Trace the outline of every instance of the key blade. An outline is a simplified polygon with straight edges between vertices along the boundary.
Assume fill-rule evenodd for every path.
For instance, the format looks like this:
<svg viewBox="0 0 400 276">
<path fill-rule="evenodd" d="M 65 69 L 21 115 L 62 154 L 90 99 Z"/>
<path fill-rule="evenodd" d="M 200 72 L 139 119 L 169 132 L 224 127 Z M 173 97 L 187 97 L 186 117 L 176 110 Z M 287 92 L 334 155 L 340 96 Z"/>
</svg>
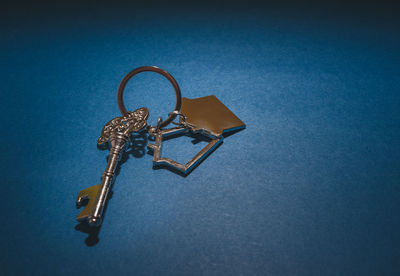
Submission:
<svg viewBox="0 0 400 276">
<path fill-rule="evenodd" d="M 76 218 L 76 220 L 80 222 L 82 221 L 89 220 L 92 215 L 94 211 L 96 200 L 96 198 L 101 187 L 101 184 L 98 184 L 85 189 L 79 192 L 76 203 L 78 209 L 79 208 L 83 207 L 84 208 Z"/>
</svg>

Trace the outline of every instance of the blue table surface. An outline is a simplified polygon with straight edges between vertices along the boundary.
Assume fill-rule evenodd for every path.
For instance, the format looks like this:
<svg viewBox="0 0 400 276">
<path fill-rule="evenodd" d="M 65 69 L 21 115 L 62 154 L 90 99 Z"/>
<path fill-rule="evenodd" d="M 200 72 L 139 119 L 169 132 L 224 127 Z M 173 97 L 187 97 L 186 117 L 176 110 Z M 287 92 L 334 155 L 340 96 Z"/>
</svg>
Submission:
<svg viewBox="0 0 400 276">
<path fill-rule="evenodd" d="M 400 36 L 396 27 L 379 18 L 310 16 L 312 13 L 264 14 L 257 10 L 186 9 L 151 12 L 150 8 L 125 10 L 121 16 L 105 7 L 74 12 L 48 14 L 49 10 L 31 12 L 22 9 L 19 16 L 2 18 L 1 37 L 1 162 L 2 182 L 0 244 L 0 267 L 3 275 L 178 275 L 400 275 L 400 257 L 400 146 Z M 170 72 L 179 83 L 184 97 L 193 98 L 214 94 L 247 124 L 246 129 L 226 138 L 223 144 L 185 178 L 168 170 L 152 168 L 152 157 L 145 148 L 146 139 L 127 157 L 116 180 L 102 227 L 94 232 L 76 224 L 75 198 L 80 190 L 99 183 L 108 152 L 97 149 L 96 141 L 104 124 L 119 113 L 116 98 L 116 91 L 120 81 L 131 69 L 144 65 L 156 65 Z M 169 82 L 155 73 L 144 73 L 134 78 L 127 86 L 125 100 L 129 110 L 144 106 L 150 109 L 150 122 L 154 123 L 159 115 L 165 118 L 174 105 L 175 96 Z M 193 144 L 187 136 L 165 142 L 165 155 L 183 162 L 206 144 Z"/>
</svg>

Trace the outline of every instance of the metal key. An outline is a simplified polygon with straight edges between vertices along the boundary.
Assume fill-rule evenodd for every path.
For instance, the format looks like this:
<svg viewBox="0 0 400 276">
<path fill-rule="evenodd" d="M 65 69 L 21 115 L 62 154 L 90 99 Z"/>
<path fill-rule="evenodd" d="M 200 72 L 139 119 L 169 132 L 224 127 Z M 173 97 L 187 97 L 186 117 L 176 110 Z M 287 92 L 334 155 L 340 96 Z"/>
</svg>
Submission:
<svg viewBox="0 0 400 276">
<path fill-rule="evenodd" d="M 114 179 L 115 171 L 117 167 L 118 163 L 129 144 L 131 133 L 138 132 L 147 126 L 147 119 L 149 115 L 147 108 L 143 107 L 132 112 L 128 112 L 123 116 L 115 118 L 106 124 L 103 129 L 100 137 L 97 142 L 100 145 L 104 144 L 108 142 L 110 149 L 108 164 L 102 176 L 102 180 L 101 184 L 90 187 L 79 192 L 76 203 L 78 208 L 85 206 L 85 207 L 77 217 L 77 221 L 88 221 L 90 226 L 99 226 L 102 222 L 102 216 L 109 192 Z"/>
</svg>

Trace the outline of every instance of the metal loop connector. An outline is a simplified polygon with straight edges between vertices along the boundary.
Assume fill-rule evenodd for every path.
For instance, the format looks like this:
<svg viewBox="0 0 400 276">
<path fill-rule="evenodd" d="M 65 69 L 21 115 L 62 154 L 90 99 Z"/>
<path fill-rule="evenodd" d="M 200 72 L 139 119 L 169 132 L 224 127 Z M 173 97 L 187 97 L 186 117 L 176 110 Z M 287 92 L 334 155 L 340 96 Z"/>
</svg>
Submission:
<svg viewBox="0 0 400 276">
<path fill-rule="evenodd" d="M 177 115 L 173 112 L 178 112 L 179 114 L 181 108 L 182 102 L 181 92 L 178 84 L 171 74 L 164 70 L 155 66 L 144 66 L 135 69 L 130 72 L 124 77 L 119 86 L 117 95 L 118 105 L 121 112 L 124 116 L 128 113 L 127 109 L 125 107 L 123 100 L 123 95 L 126 85 L 130 79 L 134 76 L 139 73 L 148 71 L 153 72 L 160 74 L 169 80 L 174 88 L 176 96 L 176 102 L 175 106 L 174 111 L 170 113 L 168 118 L 164 121 L 161 121 L 159 125 L 160 129 L 165 127 L 173 121 Z"/>
</svg>

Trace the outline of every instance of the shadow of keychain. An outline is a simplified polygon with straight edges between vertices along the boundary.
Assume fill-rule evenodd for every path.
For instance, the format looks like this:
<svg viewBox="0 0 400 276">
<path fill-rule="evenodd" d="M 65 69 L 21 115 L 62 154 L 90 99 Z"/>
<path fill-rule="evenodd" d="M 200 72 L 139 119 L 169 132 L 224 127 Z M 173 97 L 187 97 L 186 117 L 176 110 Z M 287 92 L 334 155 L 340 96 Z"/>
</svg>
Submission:
<svg viewBox="0 0 400 276">
<path fill-rule="evenodd" d="M 110 150 L 109 158 L 105 171 L 103 172 L 101 184 L 96 185 L 83 190 L 78 195 L 76 208 L 85 207 L 76 218 L 78 222 L 87 222 L 89 226 L 101 226 L 104 209 L 115 175 L 115 171 L 123 153 L 132 145 L 131 138 L 134 133 L 147 132 L 149 136 L 153 138 L 155 142 L 148 145 L 149 149 L 153 151 L 153 167 L 166 166 L 178 171 L 185 175 L 189 173 L 222 142 L 225 135 L 245 128 L 245 124 L 214 95 L 194 99 L 182 98 L 179 86 L 175 79 L 166 70 L 153 66 L 145 66 L 134 69 L 126 75 L 119 86 L 117 95 L 118 105 L 122 115 L 111 120 L 104 127 L 98 141 L 98 145 L 107 145 Z M 137 74 L 150 71 L 158 73 L 168 79 L 174 88 L 176 96 L 175 108 L 164 121 L 159 117 L 156 126 L 152 126 L 147 123 L 149 112 L 147 108 L 143 107 L 131 112 L 126 110 L 123 100 L 123 95 L 126 85 L 131 78 Z M 163 140 L 174 135 L 192 134 L 203 135 L 212 141 L 184 165 L 167 157 L 161 157 Z M 165 128 L 172 123 L 175 127 Z M 173 121 L 178 117 L 178 122 Z"/>
</svg>

